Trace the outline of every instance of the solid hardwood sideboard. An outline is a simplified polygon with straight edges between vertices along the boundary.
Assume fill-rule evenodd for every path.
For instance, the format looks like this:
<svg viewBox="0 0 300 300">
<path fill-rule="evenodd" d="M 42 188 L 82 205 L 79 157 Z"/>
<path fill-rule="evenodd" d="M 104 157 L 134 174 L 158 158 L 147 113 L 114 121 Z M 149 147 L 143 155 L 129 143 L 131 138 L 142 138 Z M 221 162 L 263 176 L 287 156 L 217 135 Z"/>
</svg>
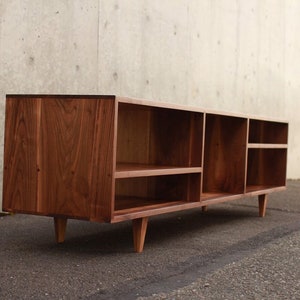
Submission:
<svg viewBox="0 0 300 300">
<path fill-rule="evenodd" d="M 147 228 L 148 217 L 155 215 L 199 207 L 205 210 L 208 205 L 250 196 L 258 196 L 260 217 L 265 215 L 267 197 L 269 193 L 286 189 L 286 177 L 288 126 L 286 122 L 208 111 L 190 107 L 111 96 L 43 95 L 7 95 L 6 103 L 3 200 L 3 210 L 9 212 L 35 214 L 53 217 L 57 242 L 64 242 L 67 218 L 72 218 L 100 222 L 116 222 L 132 220 L 135 251 L 142 252 Z"/>
</svg>

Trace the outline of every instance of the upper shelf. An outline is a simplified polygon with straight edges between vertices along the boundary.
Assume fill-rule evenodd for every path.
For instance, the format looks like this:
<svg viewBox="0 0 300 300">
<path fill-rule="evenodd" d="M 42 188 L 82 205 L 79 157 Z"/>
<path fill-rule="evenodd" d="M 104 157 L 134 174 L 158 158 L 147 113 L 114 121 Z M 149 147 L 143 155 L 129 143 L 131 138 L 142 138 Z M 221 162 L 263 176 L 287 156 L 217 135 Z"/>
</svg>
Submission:
<svg viewBox="0 0 300 300">
<path fill-rule="evenodd" d="M 265 143 L 267 144 L 261 143 L 249 143 L 248 146 L 248 148 L 259 149 L 287 149 L 287 144 L 271 144 Z"/>
<path fill-rule="evenodd" d="M 287 144 L 288 138 L 288 124 L 286 123 L 266 121 L 250 119 L 249 130 L 249 138 L 248 142 L 251 144 Z"/>
<path fill-rule="evenodd" d="M 117 133 L 117 141 L 116 162 L 117 166 L 125 162 L 129 166 L 135 165 L 135 171 L 141 172 L 140 166 L 144 165 L 143 169 L 147 171 L 154 168 L 169 169 L 173 167 L 178 168 L 201 167 L 202 161 L 203 114 L 199 113 L 172 109 L 151 107 L 147 106 L 123 103 L 118 103 Z M 120 174 L 117 169 L 117 176 L 124 176 Z"/>
<path fill-rule="evenodd" d="M 116 171 L 115 176 L 116 179 L 124 178 L 139 177 L 150 176 L 169 175 L 184 174 L 199 173 L 203 172 L 201 167 L 186 167 L 164 166 L 150 165 L 144 164 L 118 163 L 116 167 Z"/>
</svg>

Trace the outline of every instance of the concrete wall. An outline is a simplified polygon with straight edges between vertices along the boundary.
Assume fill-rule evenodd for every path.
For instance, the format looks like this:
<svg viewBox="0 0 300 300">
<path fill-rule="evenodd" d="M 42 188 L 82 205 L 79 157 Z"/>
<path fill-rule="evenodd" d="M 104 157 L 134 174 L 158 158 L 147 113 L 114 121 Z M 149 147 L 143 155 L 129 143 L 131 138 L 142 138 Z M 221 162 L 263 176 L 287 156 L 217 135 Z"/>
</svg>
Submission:
<svg viewBox="0 0 300 300">
<path fill-rule="evenodd" d="M 297 37 L 300 30 L 300 2 L 296 0 L 114 0 L 8 0 L 0 0 L 0 127 L 2 131 L 0 138 L 0 155 L 2 159 L 3 143 L 4 101 L 6 93 L 48 93 L 113 94 L 156 100 L 285 119 L 290 121 L 288 178 L 300 178 L 300 171 L 297 165 L 300 154 L 300 122 L 298 117 L 300 106 L 300 60 L 299 55 L 300 41 Z"/>
</svg>

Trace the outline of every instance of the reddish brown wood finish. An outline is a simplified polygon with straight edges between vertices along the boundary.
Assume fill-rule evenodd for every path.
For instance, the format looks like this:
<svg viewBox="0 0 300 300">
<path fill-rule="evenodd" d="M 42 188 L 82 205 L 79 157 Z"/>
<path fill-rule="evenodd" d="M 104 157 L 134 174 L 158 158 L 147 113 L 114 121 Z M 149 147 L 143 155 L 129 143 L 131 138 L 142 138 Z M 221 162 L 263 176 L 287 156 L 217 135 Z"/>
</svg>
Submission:
<svg viewBox="0 0 300 300">
<path fill-rule="evenodd" d="M 116 180 L 116 189 L 115 212 L 121 209 L 138 207 L 143 206 L 142 203 L 149 203 L 149 205 L 166 203 L 176 201 L 191 202 L 200 200 L 200 174 L 184 174 L 168 176 L 159 176 L 143 177 L 120 179 Z"/>
<path fill-rule="evenodd" d="M 205 143 L 203 174 L 203 191 L 207 193 L 223 192 L 232 193 L 243 193 L 244 191 L 246 157 L 247 129 L 247 120 L 242 118 L 231 118 L 227 116 L 213 115 L 207 115 L 206 118 Z"/>
<path fill-rule="evenodd" d="M 206 206 L 202 206 L 202 212 L 207 212 L 208 211 L 208 207 Z"/>
<path fill-rule="evenodd" d="M 56 238 L 56 242 L 59 243 L 63 243 L 65 239 L 65 235 L 67 223 L 67 218 L 58 217 L 54 217 L 55 234 Z"/>
<path fill-rule="evenodd" d="M 267 194 L 261 194 L 263 195 L 259 195 L 258 199 L 259 205 L 259 215 L 260 217 L 264 217 L 266 213 L 266 208 L 267 204 L 268 196 Z"/>
<path fill-rule="evenodd" d="M 129 163 L 147 165 L 182 167 L 201 167 L 201 162 L 203 127 L 203 114 L 177 110 L 172 110 L 164 108 L 159 109 L 154 107 L 123 103 L 119 103 L 118 110 L 118 126 L 117 149 L 117 163 Z"/>
<path fill-rule="evenodd" d="M 149 160 L 150 131 L 151 117 L 151 107 L 147 107 L 135 105 L 131 105 L 120 103 L 118 105 L 117 130 L 117 163 L 137 164 L 141 164 L 148 165 L 152 163 Z"/>
<path fill-rule="evenodd" d="M 143 250 L 148 220 L 150 216 L 200 207 L 205 211 L 208 205 L 254 196 L 259 198 L 259 215 L 264 217 L 266 210 L 267 194 L 285 189 L 287 154 L 288 123 L 274 121 L 251 119 L 245 116 L 232 116 L 215 112 L 206 112 L 193 108 L 108 96 L 9 95 L 6 104 L 3 203 L 3 209 L 7 211 L 46 215 L 53 216 L 57 242 L 63 242 L 68 218 L 76 218 L 100 222 L 116 222 L 132 220 L 135 251 L 139 252 Z"/>
<path fill-rule="evenodd" d="M 116 102 L 114 98 L 110 99 L 100 99 L 97 103 L 97 111 L 94 138 L 92 142 L 93 147 L 91 180 L 92 186 L 90 197 L 91 207 L 90 220 L 95 221 L 104 221 L 109 222 L 113 216 L 114 200 L 114 190 L 115 186 L 114 177 L 116 158 Z"/>
<path fill-rule="evenodd" d="M 95 129 L 97 105 L 97 101 L 81 99 L 68 99 L 67 102 L 64 98 L 54 99 L 49 98 L 42 101 L 41 120 L 41 131 L 39 145 L 40 148 L 38 165 L 39 171 L 39 193 L 38 197 L 39 205 L 39 212 L 46 214 L 60 214 L 72 217 L 90 218 L 90 203 L 89 199 L 91 191 L 93 142 L 95 134 Z"/>
<path fill-rule="evenodd" d="M 254 191 L 255 190 L 260 191 L 266 188 L 272 188 L 280 186 L 285 186 L 286 182 L 286 175 L 287 153 L 287 149 L 280 149 L 250 148 L 248 151 L 247 176 L 246 192 Z"/>
<path fill-rule="evenodd" d="M 169 175 L 186 174 L 201 173 L 203 168 L 199 167 L 185 167 L 163 166 L 152 165 L 140 164 L 132 164 L 120 163 L 116 167 L 115 179 L 125 178 L 139 177 Z"/>
<path fill-rule="evenodd" d="M 135 219 L 132 221 L 133 225 L 133 232 L 134 248 L 137 253 L 141 253 L 143 250 L 146 233 L 147 230 L 148 218 L 144 217 L 144 218 Z"/>
<path fill-rule="evenodd" d="M 36 96 L 22 97 L 7 97 L 5 155 L 3 208 L 8 211 L 16 211 L 49 215 L 63 215 L 67 217 L 102 221 L 111 219 L 113 204 L 113 185 L 115 134 L 115 107 L 116 103 L 113 98 L 95 98 L 50 96 L 40 97 Z"/>
<path fill-rule="evenodd" d="M 24 101 L 18 101 L 13 97 L 7 99 L 6 104 L 5 135 L 3 192 L 3 210 L 10 211 L 30 212 L 34 213 L 38 210 L 37 199 L 37 175 L 38 169 L 36 161 L 38 144 L 37 140 L 38 124 L 38 105 L 39 99 L 33 99 L 29 98 Z"/>
<path fill-rule="evenodd" d="M 249 143 L 275 144 L 287 144 L 288 130 L 288 124 L 286 123 L 257 120 L 250 120 L 249 137 Z"/>
</svg>

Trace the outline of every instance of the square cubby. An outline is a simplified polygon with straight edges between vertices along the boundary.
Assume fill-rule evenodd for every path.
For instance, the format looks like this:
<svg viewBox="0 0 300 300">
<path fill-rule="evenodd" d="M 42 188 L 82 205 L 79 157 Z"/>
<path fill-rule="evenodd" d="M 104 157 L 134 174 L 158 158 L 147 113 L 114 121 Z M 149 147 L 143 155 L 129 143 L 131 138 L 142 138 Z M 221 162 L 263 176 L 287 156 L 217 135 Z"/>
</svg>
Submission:
<svg viewBox="0 0 300 300">
<path fill-rule="evenodd" d="M 204 156 L 203 177 L 203 197 L 210 197 L 210 194 L 218 195 L 238 193 L 244 193 L 245 177 L 246 151 L 247 137 L 247 119 L 243 118 L 220 115 L 212 114 L 207 114 L 206 119 Z"/>
</svg>

